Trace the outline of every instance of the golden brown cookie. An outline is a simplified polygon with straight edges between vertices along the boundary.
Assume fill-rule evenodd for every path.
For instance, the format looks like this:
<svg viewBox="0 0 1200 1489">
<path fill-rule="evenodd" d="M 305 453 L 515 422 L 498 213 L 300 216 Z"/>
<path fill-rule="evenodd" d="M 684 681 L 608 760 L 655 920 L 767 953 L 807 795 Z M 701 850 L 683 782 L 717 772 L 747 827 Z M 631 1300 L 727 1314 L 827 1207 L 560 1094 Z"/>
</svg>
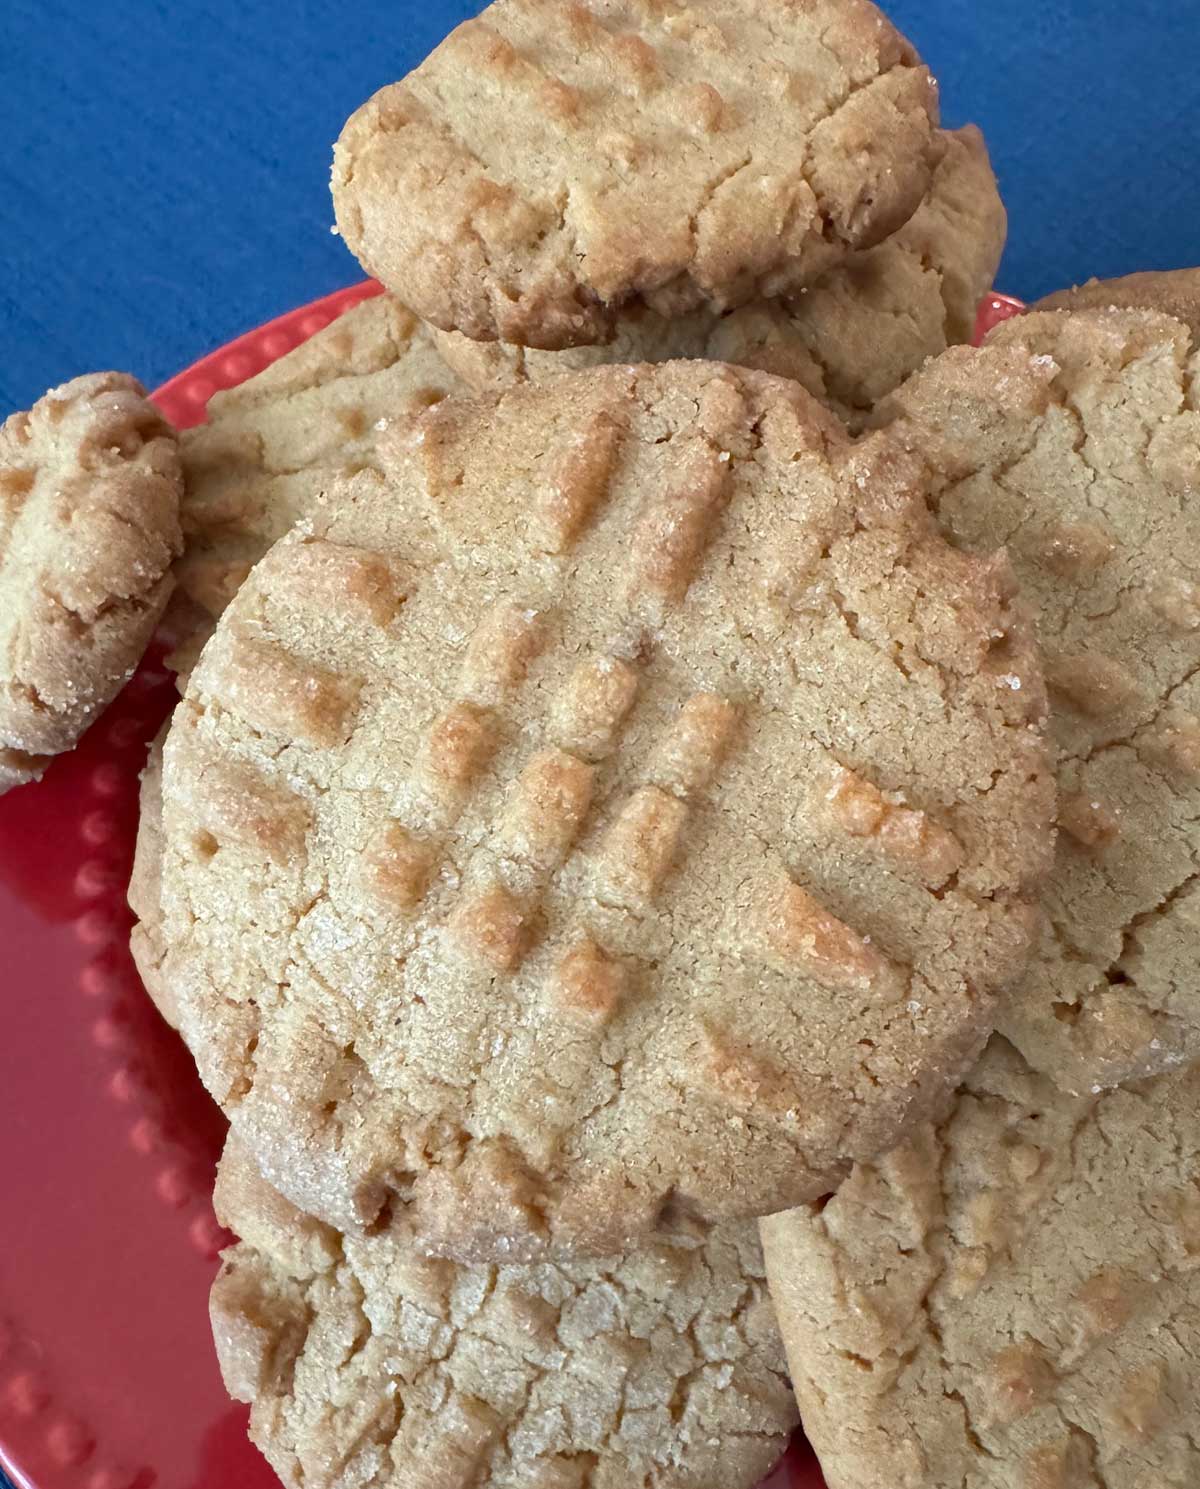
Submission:
<svg viewBox="0 0 1200 1489">
<path fill-rule="evenodd" d="M 216 1200 L 219 1216 L 244 1239 L 226 1252 L 211 1294 L 212 1329 L 229 1393 L 251 1404 L 250 1435 L 289 1489 L 328 1489 L 353 1484 L 385 1489 L 583 1489 L 753 1489 L 782 1454 L 798 1418 L 765 1285 L 756 1227 L 746 1222 L 653 1244 L 640 1254 L 588 1264 L 462 1267 L 409 1252 L 388 1236 L 346 1237 L 301 1214 L 262 1180 L 244 1151 L 231 1142 L 219 1167 Z"/>
<path fill-rule="evenodd" d="M 807 1431 L 820 1457 L 829 1489 L 1192 1489 L 1200 1474 L 1200 1067 L 1098 1095 L 1065 1096 L 997 1036 L 943 1124 L 924 1127 L 881 1163 L 858 1166 L 833 1199 L 761 1222 L 768 1274 Z"/>
<path fill-rule="evenodd" d="M 893 432 L 925 452 L 937 470 L 935 505 L 954 541 L 986 553 L 1005 543 L 1026 597 L 1037 612 L 1052 706 L 1052 728 L 1061 752 L 1059 853 L 1044 899 L 1047 922 L 1040 952 L 1021 991 L 1003 1003 L 998 1026 L 1036 1067 L 1077 1092 L 1176 1067 L 1200 1057 L 1200 594 L 1200 421 L 1195 388 L 1197 349 L 1182 323 L 1147 311 L 1027 315 L 999 328 L 984 350 L 948 352 L 896 395 Z"/>
<path fill-rule="evenodd" d="M 1038 667 L 1004 561 L 958 554 L 935 531 L 920 467 L 880 435 L 857 445 L 795 383 L 708 363 L 602 369 L 472 401 L 447 399 L 379 448 L 384 475 L 365 470 L 262 560 L 225 613 L 192 678 L 164 750 L 164 896 L 172 987 L 202 1076 L 271 1181 L 302 1208 L 344 1229 L 388 1226 L 460 1261 L 609 1254 L 686 1213 L 708 1221 L 766 1212 L 829 1188 L 853 1157 L 877 1153 L 961 1077 L 990 1027 L 995 993 L 1022 965 L 1052 807 Z"/>
<path fill-rule="evenodd" d="M 623 308 L 640 304 L 669 317 L 706 305 L 719 309 L 797 291 L 854 250 L 880 242 L 910 218 L 927 191 L 936 156 L 936 88 L 911 47 L 867 0 L 762 1 L 706 0 L 663 6 L 642 0 L 495 0 L 480 16 L 461 25 L 407 78 L 380 91 L 351 117 L 334 151 L 333 197 L 341 234 L 365 268 L 432 324 L 477 338 L 556 350 L 606 340 Z"/>
<path fill-rule="evenodd" d="M 179 551 L 180 470 L 175 433 L 149 401 L 137 380 L 119 372 L 83 376 L 47 392 L 29 411 L 12 415 L 0 428 L 0 792 L 40 776 L 54 755 L 70 750 L 135 669 L 172 589 L 168 566 Z"/>
<path fill-rule="evenodd" d="M 1165 313 L 1185 323 L 1195 335 L 1200 333 L 1200 269 L 1191 268 L 1171 271 L 1148 271 L 1108 280 L 1093 279 L 1082 285 L 1050 295 L 1032 306 L 1033 310 L 1143 309 Z"/>
<path fill-rule="evenodd" d="M 705 308 L 671 318 L 637 305 L 621 315 L 609 342 L 562 352 L 543 352 L 499 342 L 479 342 L 456 332 L 434 332 L 434 340 L 448 364 L 475 390 L 541 381 L 565 371 L 609 363 L 658 362 L 679 358 L 699 358 L 729 362 L 794 378 L 852 427 L 859 427 L 875 405 L 934 354 L 972 339 L 978 305 L 991 286 L 1004 244 L 1007 220 L 981 132 L 972 126 L 942 135 L 944 152 L 927 197 L 910 221 L 877 247 L 855 252 L 791 301 L 756 302 L 722 315 Z"/>
<path fill-rule="evenodd" d="M 216 619 L 259 557 L 298 519 L 308 515 L 336 477 L 370 464 L 381 426 L 439 400 L 457 384 L 415 317 L 389 295 L 362 302 L 259 374 L 232 390 L 217 392 L 209 402 L 207 422 L 181 436 L 185 486 L 182 515 L 187 550 L 177 566 L 180 598 L 192 604 L 180 628 L 185 644 L 172 663 L 187 672 Z"/>
<path fill-rule="evenodd" d="M 382 295 L 359 304 L 246 383 L 212 395 L 206 423 L 181 435 L 184 488 L 182 515 L 187 547 L 176 566 L 178 585 L 168 615 L 175 644 L 170 663 L 186 678 L 220 614 L 253 565 L 294 522 L 310 513 L 335 479 L 370 464 L 381 428 L 437 401 L 456 386 L 456 379 L 442 363 L 421 323 L 389 295 Z M 174 1026 L 177 1018 L 170 992 L 160 974 L 163 957 L 160 892 L 161 832 L 161 738 L 152 748 L 142 782 L 139 828 L 129 899 L 138 921 L 131 934 L 131 950 L 146 988 L 164 1018 Z"/>
</svg>

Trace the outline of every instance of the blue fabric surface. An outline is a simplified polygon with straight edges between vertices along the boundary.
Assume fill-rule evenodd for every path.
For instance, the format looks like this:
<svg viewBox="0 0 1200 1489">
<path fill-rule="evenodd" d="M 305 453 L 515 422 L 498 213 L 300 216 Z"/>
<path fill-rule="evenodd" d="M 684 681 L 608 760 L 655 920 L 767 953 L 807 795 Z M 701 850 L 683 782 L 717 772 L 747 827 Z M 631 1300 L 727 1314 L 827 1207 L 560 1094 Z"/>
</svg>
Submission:
<svg viewBox="0 0 1200 1489">
<path fill-rule="evenodd" d="M 0 282 L 0 414 L 27 404 L 46 386 L 84 370 L 117 365 L 153 384 L 243 329 L 358 277 L 357 267 L 333 235 L 327 185 L 330 146 L 347 114 L 374 88 L 400 75 L 472 7 L 467 0 L 358 0 L 194 0 L 0 0 L 0 173 L 0 223 L 5 271 Z M 999 284 L 1029 297 L 1088 276 L 1200 262 L 1200 201 L 1190 177 L 1200 99 L 1200 7 L 1172 0 L 894 0 L 890 12 L 919 45 L 939 76 L 947 122 L 979 121 L 988 135 L 1011 215 L 1011 241 Z"/>
<path fill-rule="evenodd" d="M 357 0 L 194 0 L 0 0 L 0 225 L 4 270 L 0 283 L 0 416 L 31 401 L 47 386 L 85 370 L 114 366 L 134 371 L 152 385 L 244 329 L 359 277 L 358 268 L 331 232 L 327 179 L 331 144 L 347 114 L 375 88 L 401 75 L 473 7 L 464 0 Z M 940 80 L 946 122 L 978 121 L 987 134 L 1010 213 L 1010 243 L 999 287 L 1029 298 L 1089 276 L 1200 263 L 1200 200 L 1191 178 L 1200 100 L 1200 6 L 1166 0 L 894 0 L 889 12 L 920 46 Z"/>
</svg>

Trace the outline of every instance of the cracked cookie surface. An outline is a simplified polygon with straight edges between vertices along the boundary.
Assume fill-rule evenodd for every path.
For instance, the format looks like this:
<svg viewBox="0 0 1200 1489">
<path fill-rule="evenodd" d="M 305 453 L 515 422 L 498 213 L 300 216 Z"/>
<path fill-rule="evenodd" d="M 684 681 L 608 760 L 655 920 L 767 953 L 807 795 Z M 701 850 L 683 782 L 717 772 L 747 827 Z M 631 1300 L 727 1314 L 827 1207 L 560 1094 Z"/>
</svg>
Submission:
<svg viewBox="0 0 1200 1489">
<path fill-rule="evenodd" d="M 137 380 L 119 372 L 83 376 L 49 391 L 27 412 L 14 413 L 0 428 L 0 792 L 40 776 L 53 756 L 71 749 L 132 673 L 147 645 L 171 591 L 170 563 L 179 551 L 180 468 L 175 433 L 149 401 Z"/>
<path fill-rule="evenodd" d="M 1200 413 L 1196 346 L 1182 322 L 1149 312 L 1107 310 L 1027 315 L 999 328 L 982 351 L 950 351 L 901 390 L 892 404 L 893 432 L 926 453 L 937 471 L 936 509 L 954 541 L 985 552 L 1005 543 L 1025 596 L 1036 612 L 1051 701 L 1051 728 L 1060 752 L 1059 838 L 1055 868 L 1046 886 L 1043 942 L 1022 988 L 1002 1002 L 998 1026 L 1037 1068 L 1076 1092 L 1168 1070 L 1200 1057 L 1200 673 L 1200 508 L 1193 498 L 1200 475 Z"/>
<path fill-rule="evenodd" d="M 566 1489 L 753 1489 L 781 1456 L 798 1417 L 763 1276 L 760 1247 L 752 1221 L 652 1244 L 638 1255 L 588 1263 L 464 1267 L 412 1253 L 387 1236 L 347 1237 L 301 1214 L 262 1181 L 247 1154 L 231 1141 L 220 1164 L 215 1202 L 221 1219 L 244 1239 L 226 1253 L 211 1294 L 211 1317 L 222 1371 L 231 1394 L 251 1405 L 250 1435 L 290 1489 Z"/>
<path fill-rule="evenodd" d="M 393 419 L 404 420 L 457 388 L 459 382 L 440 359 L 420 321 L 386 293 L 359 304 L 251 379 L 209 399 L 207 422 L 179 436 L 184 488 L 180 511 L 186 549 L 174 565 L 178 588 L 167 618 L 178 644 L 168 661 L 183 675 L 189 672 L 220 615 L 252 567 L 284 532 L 315 509 L 321 496 L 340 477 L 372 464 L 376 440 Z M 141 784 L 138 834 L 128 901 L 138 920 L 131 933 L 131 951 L 145 987 L 162 1016 L 174 1027 L 178 1019 L 169 987 L 161 974 L 164 957 L 161 902 L 161 749 L 166 728 L 150 749 Z"/>
<path fill-rule="evenodd" d="M 709 363 L 602 369 L 475 400 L 447 399 L 380 443 L 381 474 L 364 470 L 266 556 L 237 594 L 193 674 L 164 749 L 164 896 L 171 988 L 203 1078 L 270 1180 L 301 1208 L 348 1231 L 374 1224 L 464 1261 L 611 1254 L 683 1215 L 711 1221 L 764 1213 L 830 1188 L 852 1158 L 877 1154 L 960 1079 L 991 1027 L 995 991 L 1021 968 L 1053 810 L 1039 669 L 1005 563 L 952 550 L 929 516 L 922 467 L 882 434 L 857 444 L 795 383 Z"/>
<path fill-rule="evenodd" d="M 642 0 L 499 0 L 454 31 L 409 77 L 380 91 L 350 118 L 334 151 L 333 196 L 341 235 L 365 268 L 432 324 L 476 338 L 554 349 L 606 340 L 622 307 L 638 303 L 671 317 L 705 304 L 720 308 L 797 291 L 854 249 L 880 242 L 909 218 L 925 195 L 936 156 L 936 89 L 910 46 L 868 0 L 815 0 L 805 6 L 725 0 L 662 6 Z"/>
<path fill-rule="evenodd" d="M 761 1222 L 768 1273 L 804 1420 L 831 1489 L 1188 1489 L 1200 1480 L 1200 1068 L 1097 1094 L 1066 1096 L 997 1035 L 942 1125 L 926 1127 L 877 1164 L 858 1166 L 831 1201 Z"/>
<path fill-rule="evenodd" d="M 455 389 L 458 381 L 438 356 L 423 325 L 392 297 L 384 294 L 357 305 L 252 379 L 210 398 L 207 422 L 180 435 L 184 483 L 182 521 L 187 549 L 176 566 L 180 601 L 175 628 L 182 639 L 171 665 L 188 671 L 213 625 L 255 562 L 298 520 L 308 515 L 337 477 L 371 464 L 381 427 L 431 404 Z"/>
<path fill-rule="evenodd" d="M 878 246 L 855 252 L 790 301 L 754 302 L 721 316 L 707 309 L 669 318 L 642 307 L 620 316 L 610 342 L 563 352 L 543 352 L 499 342 L 477 342 L 457 332 L 434 332 L 434 339 L 449 365 L 475 390 L 534 382 L 587 366 L 694 358 L 727 362 L 793 378 L 852 427 L 859 427 L 877 403 L 934 354 L 972 339 L 979 302 L 991 287 L 1005 241 L 1006 217 L 982 135 L 975 127 L 940 133 L 944 151 L 927 196 L 909 222 Z"/>
</svg>

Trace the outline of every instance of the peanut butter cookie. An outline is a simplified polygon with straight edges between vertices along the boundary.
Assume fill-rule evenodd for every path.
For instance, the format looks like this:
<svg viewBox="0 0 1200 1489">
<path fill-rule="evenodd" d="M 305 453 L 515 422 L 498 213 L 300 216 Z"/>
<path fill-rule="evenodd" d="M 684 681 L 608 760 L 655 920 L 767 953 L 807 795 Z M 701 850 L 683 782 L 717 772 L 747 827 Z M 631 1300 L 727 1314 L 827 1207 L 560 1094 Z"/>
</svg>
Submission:
<svg viewBox="0 0 1200 1489">
<path fill-rule="evenodd" d="M 638 1254 L 588 1264 L 464 1267 L 412 1253 L 387 1236 L 345 1237 L 300 1213 L 261 1180 L 248 1156 L 232 1142 L 220 1164 L 216 1200 L 221 1219 L 244 1238 L 226 1254 L 211 1294 L 212 1329 L 230 1394 L 251 1404 L 250 1435 L 289 1489 L 369 1484 L 376 1489 L 582 1489 L 753 1489 L 781 1456 L 798 1417 L 763 1276 L 758 1238 L 752 1221 L 654 1243 Z"/>
<path fill-rule="evenodd" d="M 1006 217 L 982 135 L 973 126 L 941 135 L 945 149 L 927 198 L 907 224 L 878 246 L 851 254 L 802 293 L 787 301 L 758 301 L 723 315 L 704 308 L 671 319 L 641 306 L 621 314 L 610 342 L 553 354 L 498 342 L 474 341 L 457 332 L 434 332 L 435 341 L 448 364 L 474 389 L 510 386 L 589 366 L 695 358 L 729 362 L 794 378 L 853 428 L 861 427 L 875 405 L 934 354 L 972 339 L 979 302 L 992 285 L 1005 241 Z"/>
<path fill-rule="evenodd" d="M 116 372 L 83 376 L 47 392 L 29 411 L 12 415 L 0 428 L 0 792 L 40 776 L 53 756 L 71 749 L 132 673 L 147 645 L 171 592 L 170 563 L 179 551 L 180 466 L 175 434 L 133 378 Z"/>
<path fill-rule="evenodd" d="M 1005 561 L 955 552 L 929 515 L 924 467 L 882 434 L 857 444 L 794 382 L 712 364 L 683 362 L 652 368 L 603 368 L 472 401 L 448 399 L 382 439 L 377 459 L 265 557 L 227 608 L 191 680 L 164 749 L 165 970 L 201 1074 L 272 1183 L 303 1209 L 343 1229 L 385 1228 L 462 1261 L 612 1254 L 684 1215 L 708 1222 L 764 1213 L 829 1189 L 855 1156 L 874 1156 L 959 1081 L 991 1028 L 995 992 L 1021 969 L 1053 815 L 1039 671 Z"/>
<path fill-rule="evenodd" d="M 1059 748 L 1060 830 L 1055 869 L 1046 887 L 1043 944 L 1020 991 L 1003 1002 L 998 1026 L 1033 1065 L 1067 1088 L 1080 1092 L 1171 1069 L 1200 1058 L 1200 508 L 1192 497 L 1200 480 L 1200 416 L 1196 392 L 1197 348 L 1185 324 L 1152 312 L 1111 310 L 1023 316 L 1000 327 L 982 351 L 949 351 L 900 391 L 892 407 L 894 433 L 925 453 L 934 470 L 935 506 L 952 540 L 985 553 L 1006 544 L 1025 598 L 1035 607 L 1051 696 L 1052 730 Z"/>
<path fill-rule="evenodd" d="M 341 235 L 365 268 L 431 324 L 478 338 L 556 350 L 606 340 L 621 310 L 637 303 L 671 317 L 705 304 L 719 309 L 797 291 L 854 250 L 878 243 L 906 222 L 926 194 L 938 151 L 936 89 L 911 47 L 868 0 L 812 0 L 806 4 L 720 0 L 665 6 L 643 0 L 495 0 L 480 16 L 461 25 L 407 78 L 380 91 L 349 120 L 335 149 L 332 190 Z"/>
<path fill-rule="evenodd" d="M 943 1124 L 925 1126 L 885 1160 L 857 1167 L 832 1200 L 761 1222 L 768 1273 L 808 1436 L 817 1450 L 829 1489 L 1191 1489 L 1200 1474 L 1200 1067 L 1099 1094 L 1065 1095 L 997 1036 Z"/>
<path fill-rule="evenodd" d="M 181 512 L 187 550 L 176 567 L 180 598 L 192 602 L 180 628 L 183 644 L 172 664 L 188 671 L 211 627 L 256 561 L 299 519 L 312 513 L 319 497 L 338 476 L 370 464 L 381 427 L 443 397 L 458 382 L 442 362 L 417 318 L 386 294 L 357 305 L 261 373 L 233 389 L 217 392 L 209 402 L 207 422 L 180 436 L 185 485 Z"/>
</svg>

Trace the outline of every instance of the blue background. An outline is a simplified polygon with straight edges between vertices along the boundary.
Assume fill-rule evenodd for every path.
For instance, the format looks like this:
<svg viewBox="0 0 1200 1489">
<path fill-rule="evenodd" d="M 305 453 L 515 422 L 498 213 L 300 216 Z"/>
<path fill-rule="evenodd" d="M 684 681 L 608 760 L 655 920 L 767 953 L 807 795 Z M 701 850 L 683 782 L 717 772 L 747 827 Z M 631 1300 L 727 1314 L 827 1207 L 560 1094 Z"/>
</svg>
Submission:
<svg viewBox="0 0 1200 1489">
<path fill-rule="evenodd" d="M 0 0 L 0 243 L 0 415 L 27 404 L 49 385 L 82 371 L 113 366 L 133 371 L 152 385 L 242 330 L 359 277 L 357 267 L 333 235 L 327 185 L 331 144 L 349 112 L 375 88 L 405 73 L 471 6 L 463 0 L 195 0 Z M 999 287 L 1028 298 L 1088 276 L 1200 263 L 1200 203 L 1193 168 L 1200 114 L 1200 5 L 1157 0 L 893 0 L 889 13 L 916 41 L 940 79 L 946 122 L 978 121 L 986 130 L 1010 213 L 1011 237 Z"/>
<path fill-rule="evenodd" d="M 327 179 L 331 145 L 348 113 L 375 88 L 404 74 L 472 5 L 371 0 L 0 0 L 0 246 L 0 415 L 29 404 L 45 387 L 85 370 L 113 366 L 134 371 L 152 386 L 242 330 L 359 277 L 357 267 L 332 234 Z M 1010 214 L 1010 243 L 998 286 L 1029 298 L 1085 277 L 1200 263 L 1200 198 L 1193 181 L 1200 102 L 1200 5 L 1157 0 L 893 0 L 889 12 L 919 46 L 941 82 L 944 118 L 952 125 L 973 119 L 985 128 Z"/>
</svg>

